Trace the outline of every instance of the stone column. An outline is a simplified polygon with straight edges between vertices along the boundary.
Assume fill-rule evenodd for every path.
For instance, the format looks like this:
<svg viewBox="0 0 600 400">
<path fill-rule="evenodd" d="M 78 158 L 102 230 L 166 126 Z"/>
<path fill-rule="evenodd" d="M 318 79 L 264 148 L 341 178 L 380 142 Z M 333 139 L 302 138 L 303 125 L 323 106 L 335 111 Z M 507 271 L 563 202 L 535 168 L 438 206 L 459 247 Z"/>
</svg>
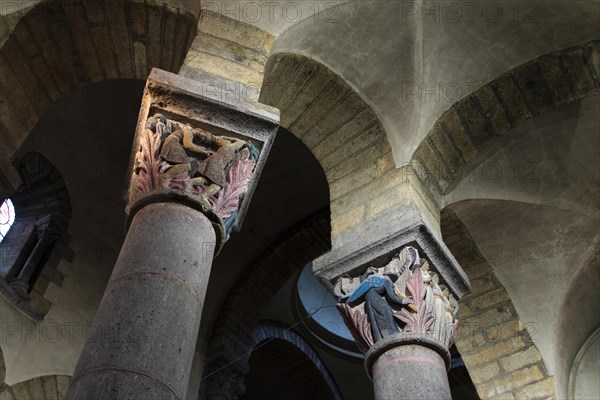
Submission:
<svg viewBox="0 0 600 400">
<path fill-rule="evenodd" d="M 36 237 L 36 243 L 17 277 L 11 280 L 10 284 L 23 299 L 30 300 L 29 290 L 31 278 L 40 266 L 40 262 L 46 251 L 60 236 L 61 232 L 52 220 L 52 214 L 38 220 L 35 227 Z"/>
<path fill-rule="evenodd" d="M 212 260 L 232 231 L 239 228 L 278 127 L 278 111 L 269 107 L 235 98 L 229 104 L 211 93 L 207 95 L 200 83 L 154 69 L 148 79 L 143 99 L 135 137 L 130 170 L 131 179 L 127 193 L 128 232 L 67 392 L 67 399 L 183 399 L 186 393 Z"/>
<path fill-rule="evenodd" d="M 338 300 L 337 306 L 360 351 L 365 355 L 366 373 L 373 380 L 375 400 L 402 399 L 451 399 L 447 373 L 450 366 L 449 347 L 453 344 L 458 324 L 456 317 L 458 310 L 457 298 L 467 293 L 469 286 L 467 277 L 444 245 L 440 242 L 423 221 L 409 225 L 396 235 L 375 243 L 371 247 L 332 262 L 332 258 L 316 260 L 316 273 L 323 283 L 330 288 Z"/>
</svg>

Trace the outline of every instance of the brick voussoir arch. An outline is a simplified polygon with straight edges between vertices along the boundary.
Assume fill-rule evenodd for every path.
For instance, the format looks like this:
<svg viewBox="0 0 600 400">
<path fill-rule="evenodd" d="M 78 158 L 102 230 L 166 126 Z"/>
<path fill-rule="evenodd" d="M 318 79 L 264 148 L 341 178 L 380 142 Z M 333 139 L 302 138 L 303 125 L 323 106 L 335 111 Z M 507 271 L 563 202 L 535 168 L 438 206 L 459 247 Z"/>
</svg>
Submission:
<svg viewBox="0 0 600 400">
<path fill-rule="evenodd" d="M 600 92 L 600 39 L 583 44 L 540 56 L 521 65 L 505 73 L 454 104 L 451 108 L 440 117 L 412 156 L 411 163 L 419 179 L 425 184 L 434 188 L 441 194 L 449 194 L 473 168 L 505 143 L 511 130 L 532 117 Z"/>
<path fill-rule="evenodd" d="M 0 37 L 0 160 L 3 164 L 4 180 L 14 183 L 16 174 L 6 171 L 10 165 L 10 160 L 51 104 L 78 86 L 103 80 L 123 78 L 145 79 L 152 67 L 156 67 L 171 71 L 178 71 L 195 34 L 197 17 L 190 13 L 157 1 L 111 0 L 83 1 L 49 1 L 40 3 L 24 12 L 10 33 L 4 31 Z M 9 20 L 3 15 L 3 25 Z"/>
<path fill-rule="evenodd" d="M 287 351 L 283 356 L 286 360 L 282 366 L 291 378 L 298 382 L 298 387 L 310 387 L 303 383 L 310 382 L 312 386 L 326 386 L 323 390 L 314 390 L 314 387 L 310 391 L 322 393 L 330 392 L 333 399 L 338 400 L 342 400 L 342 396 L 333 378 L 313 348 L 291 327 L 277 321 L 264 320 L 260 322 L 252 332 L 252 337 L 255 349 L 272 340 L 280 340 L 289 343 L 301 352 L 301 356 L 290 354 Z M 320 373 L 317 377 L 313 369 L 309 367 L 314 367 Z M 310 393 L 306 393 L 307 399 Z"/>
<path fill-rule="evenodd" d="M 265 68 L 265 74 L 260 95 L 260 101 L 278 108 L 281 113 L 281 125 L 300 139 L 311 151 L 322 167 L 330 184 L 331 200 L 336 199 L 368 183 L 395 167 L 389 143 L 385 132 L 375 112 L 347 82 L 323 64 L 304 56 L 290 53 L 276 53 L 270 57 Z"/>
<path fill-rule="evenodd" d="M 253 331 L 259 322 L 262 311 L 281 287 L 308 263 L 331 248 L 329 216 L 328 210 L 323 210 L 312 215 L 292 227 L 264 251 L 247 269 L 231 291 L 222 307 L 209 340 L 207 358 L 203 381 L 201 385 L 201 393 L 208 398 L 217 392 L 224 396 L 237 392 L 228 387 L 229 383 L 223 383 L 233 381 L 237 384 L 243 382 L 243 376 L 248 370 L 248 359 L 256 344 Z"/>
</svg>

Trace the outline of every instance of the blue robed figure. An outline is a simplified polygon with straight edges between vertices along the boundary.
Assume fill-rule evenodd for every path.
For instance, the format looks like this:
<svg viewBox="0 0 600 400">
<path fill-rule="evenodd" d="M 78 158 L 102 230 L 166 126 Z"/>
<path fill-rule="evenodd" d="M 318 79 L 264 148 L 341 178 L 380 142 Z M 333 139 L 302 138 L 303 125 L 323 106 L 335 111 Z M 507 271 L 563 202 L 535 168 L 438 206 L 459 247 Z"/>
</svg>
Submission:
<svg viewBox="0 0 600 400">
<path fill-rule="evenodd" d="M 399 328 L 393 317 L 393 311 L 388 302 L 389 301 L 399 305 L 411 305 L 412 300 L 400 292 L 389 277 L 376 273 L 370 275 L 365 279 L 361 283 L 355 290 L 341 299 L 347 298 L 346 303 L 350 304 L 358 302 L 364 298 L 366 311 L 371 327 L 374 343 L 386 336 L 399 332 Z"/>
</svg>

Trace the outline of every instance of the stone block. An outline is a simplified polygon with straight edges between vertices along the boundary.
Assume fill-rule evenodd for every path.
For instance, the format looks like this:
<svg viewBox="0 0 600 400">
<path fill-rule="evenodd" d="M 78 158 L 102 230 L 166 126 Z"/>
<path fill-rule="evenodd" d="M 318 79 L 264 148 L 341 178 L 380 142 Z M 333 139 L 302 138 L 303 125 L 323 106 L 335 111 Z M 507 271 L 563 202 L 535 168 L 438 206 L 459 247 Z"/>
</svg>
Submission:
<svg viewBox="0 0 600 400">
<path fill-rule="evenodd" d="M 481 295 L 476 297 L 472 297 L 468 302 L 469 307 L 474 311 L 485 309 L 493 306 L 499 303 L 509 300 L 509 295 L 503 287 Z"/>
<path fill-rule="evenodd" d="M 538 350 L 535 346 L 530 346 L 530 347 L 507 357 L 502 358 L 499 362 L 503 369 L 508 372 L 516 370 L 524 366 L 535 363 L 541 360 L 541 356 Z"/>
<path fill-rule="evenodd" d="M 359 113 L 351 120 L 337 129 L 326 137 L 324 137 L 322 141 L 312 149 L 313 153 L 318 160 L 322 160 L 323 159 L 343 146 L 347 142 L 360 135 L 366 130 L 372 129 L 377 123 L 377 119 L 370 109 L 365 109 Z"/>
<path fill-rule="evenodd" d="M 553 398 L 555 395 L 555 389 L 554 380 L 552 376 L 543 380 L 526 386 L 515 391 L 516 397 L 518 399 L 526 399 L 549 398 Z"/>
<path fill-rule="evenodd" d="M 513 71 L 513 75 L 529 109 L 533 115 L 536 115 L 549 110 L 554 107 L 555 101 L 553 93 L 546 81 L 541 67 L 539 61 L 535 60 L 527 63 L 519 67 Z"/>
<path fill-rule="evenodd" d="M 456 112 L 455 108 L 452 108 L 442 115 L 442 121 L 445 125 L 446 130 L 453 142 L 460 152 L 463 159 L 466 161 L 470 160 L 477 152 L 477 150 L 471 141 L 459 117 Z"/>
<path fill-rule="evenodd" d="M 16 400 L 11 393 L 10 389 L 8 388 L 0 388 L 0 400 Z"/>
<path fill-rule="evenodd" d="M 472 379 L 473 383 L 478 384 L 482 383 L 491 379 L 497 375 L 500 371 L 499 365 L 495 362 L 479 367 L 470 371 L 470 375 Z"/>
<path fill-rule="evenodd" d="M 265 55 L 236 43 L 221 39 L 205 33 L 199 32 L 194 38 L 192 44 L 192 49 L 201 52 L 213 55 L 245 66 L 260 72 L 264 71 L 265 66 L 267 59 Z"/>
<path fill-rule="evenodd" d="M 461 355 L 468 367 L 472 367 L 484 364 L 490 360 L 496 360 L 501 357 L 522 349 L 527 345 L 521 336 L 517 336 L 517 337 L 488 345 L 484 347 L 477 349 L 476 352 Z"/>
<path fill-rule="evenodd" d="M 542 379 L 543 375 L 537 366 L 527 368 L 517 371 L 494 380 L 478 387 L 478 391 L 482 398 L 487 398 L 499 395 L 508 392 L 525 385 Z"/>
<path fill-rule="evenodd" d="M 378 125 L 375 125 L 359 134 L 360 135 L 349 141 L 338 146 L 336 150 L 330 153 L 322 159 L 319 160 L 322 167 L 325 170 L 326 174 L 336 166 L 350 159 L 358 153 L 363 151 L 371 146 L 377 146 L 382 144 L 381 141 L 385 138 L 384 133 L 380 130 Z"/>
<path fill-rule="evenodd" d="M 307 132 L 303 139 L 309 148 L 313 149 L 327 137 L 355 118 L 361 111 L 365 110 L 366 106 L 364 102 L 359 96 L 352 92 L 348 96 L 329 113 L 325 116 Z"/>
<path fill-rule="evenodd" d="M 80 56 L 81 63 L 84 70 L 89 79 L 93 82 L 101 81 L 104 77 L 100 65 L 94 44 L 90 35 L 84 13 L 83 4 L 80 2 L 60 2 L 64 13 L 68 18 L 70 27 L 73 33 L 72 37 L 76 48 Z M 129 43 L 129 35 L 124 36 L 119 38 L 115 37 L 115 45 L 119 46 L 120 42 Z M 117 24 L 116 20 L 110 20 L 114 21 L 112 25 Z"/>
<path fill-rule="evenodd" d="M 600 77 L 597 75 L 600 70 L 600 39 L 595 41 L 591 42 L 585 46 L 590 62 L 596 72 L 595 78 L 596 80 L 596 84 L 600 86 Z"/>
<path fill-rule="evenodd" d="M 498 287 L 497 283 L 493 280 L 491 275 L 487 275 L 477 279 L 472 279 L 471 281 L 472 293 L 475 295 L 479 293 L 483 293 Z M 466 271 L 468 276 L 469 274 L 465 268 L 465 273 Z"/>
<path fill-rule="evenodd" d="M 466 128 L 466 131 L 471 141 L 475 147 L 479 149 L 483 147 L 485 143 L 494 137 L 495 133 L 490 123 L 480 111 L 479 108 L 479 104 L 473 96 L 467 96 L 456 104 L 455 107 L 460 118 Z"/>
<path fill-rule="evenodd" d="M 113 48 L 115 52 L 118 56 L 117 61 L 119 72 L 119 76 L 123 78 L 129 78 L 134 77 L 134 71 L 131 56 L 132 51 L 131 46 L 131 42 L 125 15 L 126 10 L 123 4 L 106 7 L 107 16 L 110 23 L 110 34 L 112 38 Z M 170 31 L 166 30 L 170 28 L 168 24 L 165 29 L 165 52 L 169 51 L 174 45 L 173 41 L 167 41 Z M 167 14 L 171 17 L 174 14 L 171 12 Z"/>
<path fill-rule="evenodd" d="M 510 122 L 511 126 L 515 126 L 530 118 L 531 118 L 531 113 L 523 97 L 520 92 L 514 79 L 512 73 L 509 72 L 494 80 L 491 85 L 496 95 L 506 109 L 508 118 Z"/>
<path fill-rule="evenodd" d="M 436 123 L 429 135 L 432 144 L 443 159 L 448 167 L 452 177 L 452 183 L 456 180 L 460 172 L 460 168 L 465 164 L 459 152 L 450 139 L 440 123 Z"/>
<path fill-rule="evenodd" d="M 315 75 L 319 75 L 322 67 L 317 64 L 311 63 L 299 57 L 286 57 L 281 60 L 281 62 L 276 64 L 277 69 L 280 73 L 276 80 L 263 85 L 261 96 L 262 99 L 264 94 L 269 93 L 263 101 L 269 104 L 273 104 L 283 110 L 289 109 L 299 94 L 307 84 Z"/>
<path fill-rule="evenodd" d="M 377 162 L 382 157 L 385 150 L 378 146 L 378 143 L 376 143 L 353 155 L 336 165 L 335 165 L 325 172 L 327 177 L 328 181 L 332 182 L 342 178 L 356 171 L 364 168 L 368 165 Z"/>
<path fill-rule="evenodd" d="M 129 27 L 131 31 L 132 36 L 137 39 L 142 38 L 146 36 L 146 8 L 144 3 L 136 2 L 130 2 L 123 5 L 123 6 L 127 7 L 128 15 Z"/>
<path fill-rule="evenodd" d="M 34 399 L 44 399 L 44 391 L 41 378 L 35 378 L 28 381 L 29 391 L 31 393 L 31 397 Z"/>
<path fill-rule="evenodd" d="M 332 79 L 324 89 L 293 123 L 290 127 L 290 131 L 300 138 L 304 137 L 309 129 L 321 121 L 324 117 L 335 109 L 348 95 L 351 91 L 350 87 L 340 79 Z M 310 143 L 307 144 L 310 148 Z"/>
<path fill-rule="evenodd" d="M 135 76 L 139 79 L 143 79 L 147 76 L 146 53 L 146 48 L 144 43 L 140 41 L 135 41 L 133 44 L 133 53 Z"/>
<path fill-rule="evenodd" d="M 473 93 L 474 100 L 478 101 L 481 108 L 485 116 L 490 122 L 496 136 L 498 136 L 504 133 L 512 127 L 503 107 L 490 85 L 485 85 Z"/>
<path fill-rule="evenodd" d="M 301 89 L 290 94 L 288 90 L 277 106 L 282 112 L 282 126 L 286 127 L 290 127 L 315 101 L 325 89 L 335 76 L 326 68 L 321 65 L 305 82 Z M 284 102 L 289 100 L 289 104 Z M 289 89 L 293 87 L 291 85 Z"/>
<path fill-rule="evenodd" d="M 344 213 L 340 215 L 336 215 L 332 220 L 332 237 L 355 226 L 362 222 L 364 218 L 366 211 L 365 206 L 359 206 L 359 207 Z"/>
<path fill-rule="evenodd" d="M 10 388 L 12 391 L 15 398 L 15 399 L 20 400 L 37 400 L 30 397 L 27 387 L 27 382 L 21 382 L 14 385 Z"/>
<path fill-rule="evenodd" d="M 592 73 L 592 68 L 590 60 L 587 57 L 585 53 L 584 47 L 576 47 L 574 48 L 568 49 L 561 53 L 565 68 L 570 78 L 573 83 L 575 92 L 578 98 L 582 98 L 596 91 L 595 83 Z"/>
<path fill-rule="evenodd" d="M 164 35 L 164 11 L 163 7 L 156 4 L 149 3 L 146 9 L 148 21 L 147 48 L 148 68 L 159 68 L 161 64 L 161 55 L 162 49 L 166 46 L 162 42 Z M 181 43 L 177 45 L 184 46 L 188 43 Z"/>
<path fill-rule="evenodd" d="M 58 396 L 60 400 L 65 399 L 66 394 L 68 386 L 70 382 L 70 376 L 58 375 L 56 377 Z"/>
<path fill-rule="evenodd" d="M 274 38 L 271 34 L 249 24 L 244 23 L 217 13 L 208 10 L 204 10 L 198 23 L 198 31 L 203 32 L 237 43 L 266 55 L 268 54 L 274 42 Z"/>
<path fill-rule="evenodd" d="M 541 56 L 538 60 L 544 78 L 553 95 L 555 107 L 569 103 L 575 100 L 570 83 L 561 59 L 560 54 L 550 54 L 552 55 Z"/>
</svg>

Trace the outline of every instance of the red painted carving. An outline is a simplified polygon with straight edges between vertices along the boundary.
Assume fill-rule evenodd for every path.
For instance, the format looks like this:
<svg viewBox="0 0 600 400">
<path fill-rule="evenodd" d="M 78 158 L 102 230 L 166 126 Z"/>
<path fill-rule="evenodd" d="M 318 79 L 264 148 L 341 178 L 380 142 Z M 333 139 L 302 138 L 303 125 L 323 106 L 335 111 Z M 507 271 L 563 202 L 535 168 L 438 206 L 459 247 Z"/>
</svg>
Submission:
<svg viewBox="0 0 600 400">
<path fill-rule="evenodd" d="M 413 303 L 416 309 L 416 313 L 403 308 L 399 311 L 394 312 L 394 317 L 395 317 L 406 324 L 403 330 L 405 332 L 426 333 L 430 333 L 434 320 L 432 313 L 426 310 L 426 306 L 425 297 L 427 293 L 427 284 L 424 283 L 421 271 L 418 267 L 412 274 L 411 278 L 407 283 L 407 289 L 411 292 Z"/>
<path fill-rule="evenodd" d="M 374 343 L 371 331 L 371 327 L 366 314 L 358 310 L 354 310 L 348 305 L 344 303 L 338 303 L 336 306 L 349 330 L 356 342 L 357 346 L 364 355 Z"/>
</svg>

